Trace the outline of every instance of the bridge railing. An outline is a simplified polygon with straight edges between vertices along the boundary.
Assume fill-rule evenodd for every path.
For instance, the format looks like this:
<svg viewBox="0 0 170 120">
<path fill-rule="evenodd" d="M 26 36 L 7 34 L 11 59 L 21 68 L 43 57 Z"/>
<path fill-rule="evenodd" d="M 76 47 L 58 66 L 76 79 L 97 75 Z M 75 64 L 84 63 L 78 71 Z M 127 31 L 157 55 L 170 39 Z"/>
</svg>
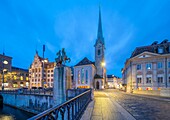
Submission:
<svg viewBox="0 0 170 120">
<path fill-rule="evenodd" d="M 66 120 L 79 120 L 81 117 L 89 102 L 91 101 L 92 97 L 92 91 L 91 89 L 87 91 L 86 91 L 79 95 L 67 101 L 62 104 L 58 105 L 43 112 L 27 120 L 59 120 L 57 119 Z"/>
</svg>

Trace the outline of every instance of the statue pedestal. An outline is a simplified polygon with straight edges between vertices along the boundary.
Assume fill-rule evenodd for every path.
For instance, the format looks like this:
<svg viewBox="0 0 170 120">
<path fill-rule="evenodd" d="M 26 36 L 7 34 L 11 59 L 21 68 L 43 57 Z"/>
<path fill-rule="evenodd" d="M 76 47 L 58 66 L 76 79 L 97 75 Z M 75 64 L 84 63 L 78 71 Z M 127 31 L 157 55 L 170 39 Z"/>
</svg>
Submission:
<svg viewBox="0 0 170 120">
<path fill-rule="evenodd" d="M 54 80 L 53 91 L 53 95 L 54 105 L 57 105 L 62 103 L 66 101 L 66 90 L 70 88 L 71 88 L 71 69 L 68 67 L 61 65 L 63 66 L 56 66 L 54 69 Z"/>
</svg>

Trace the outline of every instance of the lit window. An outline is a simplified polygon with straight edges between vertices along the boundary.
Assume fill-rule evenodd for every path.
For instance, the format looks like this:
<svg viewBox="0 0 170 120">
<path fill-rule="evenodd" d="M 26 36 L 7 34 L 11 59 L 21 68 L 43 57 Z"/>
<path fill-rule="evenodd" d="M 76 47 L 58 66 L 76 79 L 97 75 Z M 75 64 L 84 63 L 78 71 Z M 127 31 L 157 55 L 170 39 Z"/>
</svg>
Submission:
<svg viewBox="0 0 170 120">
<path fill-rule="evenodd" d="M 88 82 L 88 70 L 86 70 L 86 85 Z"/>
<path fill-rule="evenodd" d="M 141 70 L 141 64 L 137 64 L 137 70 Z"/>
<path fill-rule="evenodd" d="M 14 80 L 18 79 L 16 78 L 18 77 L 14 76 Z"/>
<path fill-rule="evenodd" d="M 151 77 L 146 77 L 146 83 L 151 83 L 152 79 Z"/>
<path fill-rule="evenodd" d="M 163 83 L 163 77 L 158 77 L 157 80 L 158 78 L 158 83 Z"/>
<path fill-rule="evenodd" d="M 149 70 L 152 68 L 152 64 L 151 63 L 147 63 L 146 65 L 146 69 Z"/>
<path fill-rule="evenodd" d="M 163 66 L 162 62 L 158 62 L 157 65 L 158 69 L 162 68 Z"/>
<path fill-rule="evenodd" d="M 84 84 L 84 69 L 82 67 L 81 74 L 81 84 Z"/>
<path fill-rule="evenodd" d="M 80 71 L 78 71 L 78 84 L 80 84 Z"/>
<path fill-rule="evenodd" d="M 158 48 L 158 53 L 163 53 L 163 47 L 159 47 L 161 48 Z"/>
</svg>

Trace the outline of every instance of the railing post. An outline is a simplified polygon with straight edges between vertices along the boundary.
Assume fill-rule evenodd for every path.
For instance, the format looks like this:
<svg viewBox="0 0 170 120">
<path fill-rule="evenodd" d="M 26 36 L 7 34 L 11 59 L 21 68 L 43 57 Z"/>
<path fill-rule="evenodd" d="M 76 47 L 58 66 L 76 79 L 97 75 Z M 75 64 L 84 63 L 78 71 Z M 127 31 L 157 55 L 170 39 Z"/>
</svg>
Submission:
<svg viewBox="0 0 170 120">
<path fill-rule="evenodd" d="M 72 120 L 74 120 L 74 102 L 73 100 L 72 107 Z"/>
</svg>

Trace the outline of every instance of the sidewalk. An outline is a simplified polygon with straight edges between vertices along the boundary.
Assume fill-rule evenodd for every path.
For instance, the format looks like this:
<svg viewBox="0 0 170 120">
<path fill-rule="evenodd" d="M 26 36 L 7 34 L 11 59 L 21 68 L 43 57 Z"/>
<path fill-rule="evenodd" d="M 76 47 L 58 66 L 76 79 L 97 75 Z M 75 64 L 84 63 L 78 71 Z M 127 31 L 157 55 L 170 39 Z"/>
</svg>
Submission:
<svg viewBox="0 0 170 120">
<path fill-rule="evenodd" d="M 95 91 L 94 94 L 94 99 L 88 106 L 81 119 L 82 120 L 134 120 L 136 119 L 121 106 L 110 98 L 110 97 L 107 93 L 100 91 Z"/>
</svg>

